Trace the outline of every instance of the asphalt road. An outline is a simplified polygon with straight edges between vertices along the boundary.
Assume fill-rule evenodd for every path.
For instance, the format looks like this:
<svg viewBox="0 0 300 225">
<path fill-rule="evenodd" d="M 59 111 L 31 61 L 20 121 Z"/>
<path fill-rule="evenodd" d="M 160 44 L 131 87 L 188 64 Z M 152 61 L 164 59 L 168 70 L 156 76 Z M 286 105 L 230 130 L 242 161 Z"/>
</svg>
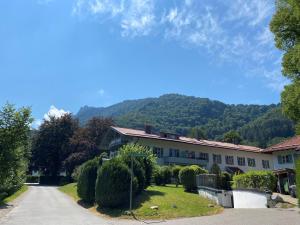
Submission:
<svg viewBox="0 0 300 225">
<path fill-rule="evenodd" d="M 10 212 L 0 219 L 0 224 L 3 225 L 107 225 L 128 225 L 143 224 L 143 222 L 130 220 L 125 220 L 109 219 L 95 215 L 88 210 L 83 208 L 76 203 L 68 196 L 60 192 L 56 187 L 32 186 L 26 194 L 20 199 L 16 205 Z M 189 218 L 165 221 L 148 221 L 147 223 L 170 225 L 240 225 L 300 225 L 300 215 L 298 209 L 227 209 L 222 213 L 217 215 L 194 218 Z"/>
</svg>

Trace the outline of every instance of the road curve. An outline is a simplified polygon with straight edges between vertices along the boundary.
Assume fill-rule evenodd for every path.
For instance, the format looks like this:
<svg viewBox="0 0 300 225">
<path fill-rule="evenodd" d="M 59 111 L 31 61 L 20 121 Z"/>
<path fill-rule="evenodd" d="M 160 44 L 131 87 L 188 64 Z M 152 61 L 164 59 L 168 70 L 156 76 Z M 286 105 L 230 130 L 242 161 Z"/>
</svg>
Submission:
<svg viewBox="0 0 300 225">
<path fill-rule="evenodd" d="M 88 210 L 81 207 L 68 196 L 61 192 L 56 187 L 38 186 L 31 186 L 30 188 L 10 212 L 0 220 L 0 225 L 136 225 L 144 224 L 142 222 L 131 220 L 127 220 L 109 219 L 94 215 L 93 213 Z M 187 218 L 165 221 L 149 221 L 148 223 L 167 225 L 245 225 L 300 225 L 300 216 L 299 209 L 294 209 L 225 209 L 223 213 L 216 215 L 191 218 Z"/>
</svg>

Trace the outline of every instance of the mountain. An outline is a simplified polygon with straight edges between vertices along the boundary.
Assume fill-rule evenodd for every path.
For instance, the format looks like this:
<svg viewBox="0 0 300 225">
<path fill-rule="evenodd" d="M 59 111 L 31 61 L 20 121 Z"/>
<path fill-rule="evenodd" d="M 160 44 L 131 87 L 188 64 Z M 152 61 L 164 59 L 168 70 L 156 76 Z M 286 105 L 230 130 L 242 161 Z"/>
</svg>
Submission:
<svg viewBox="0 0 300 225">
<path fill-rule="evenodd" d="M 109 117 L 113 117 L 118 126 L 142 129 L 145 124 L 151 124 L 157 132 L 161 130 L 178 133 L 182 135 L 188 135 L 191 129 L 196 127 L 204 130 L 205 134 L 208 139 L 213 139 L 218 140 L 222 139 L 223 134 L 231 130 L 237 130 L 243 138 L 245 143 L 251 144 L 263 147 L 267 146 L 274 139 L 279 140 L 294 135 L 294 123 L 282 115 L 280 105 L 270 104 L 272 105 L 249 105 L 237 104 L 239 105 L 227 104 L 206 98 L 202 98 L 175 94 L 167 94 L 156 98 L 148 98 L 136 100 L 129 100 L 107 107 L 93 107 L 85 106 L 80 109 L 76 116 L 79 120 L 81 124 L 85 124 L 89 119 L 96 116 Z"/>
</svg>

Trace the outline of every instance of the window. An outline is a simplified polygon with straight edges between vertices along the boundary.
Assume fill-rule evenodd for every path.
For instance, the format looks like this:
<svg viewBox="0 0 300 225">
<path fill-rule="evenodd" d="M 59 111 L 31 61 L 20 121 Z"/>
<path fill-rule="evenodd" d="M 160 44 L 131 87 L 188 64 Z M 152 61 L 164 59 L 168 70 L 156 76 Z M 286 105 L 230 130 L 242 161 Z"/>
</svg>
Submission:
<svg viewBox="0 0 300 225">
<path fill-rule="evenodd" d="M 194 151 L 190 151 L 188 155 L 188 158 L 190 158 L 194 159 L 195 157 L 195 152 Z"/>
<path fill-rule="evenodd" d="M 293 163 L 293 159 L 291 154 L 287 155 L 279 155 L 278 158 L 278 163 L 281 164 L 289 163 Z"/>
<path fill-rule="evenodd" d="M 199 154 L 199 158 L 198 159 L 206 161 L 209 161 L 209 154 L 208 153 L 204 153 L 200 152 Z"/>
<path fill-rule="evenodd" d="M 245 166 L 245 157 L 237 157 L 238 165 L 241 166 Z"/>
<path fill-rule="evenodd" d="M 153 154 L 157 156 L 158 158 L 162 158 L 163 156 L 163 148 L 155 147 L 153 149 Z"/>
<path fill-rule="evenodd" d="M 246 159 L 248 160 L 248 166 L 251 167 L 255 167 L 256 166 L 255 159 L 251 158 Z"/>
<path fill-rule="evenodd" d="M 213 162 L 219 164 L 223 163 L 222 162 L 222 160 L 221 155 L 217 154 L 213 154 Z"/>
<path fill-rule="evenodd" d="M 178 159 L 179 155 L 179 150 L 177 149 L 171 149 L 173 148 L 169 149 L 169 157 L 177 157 Z"/>
<path fill-rule="evenodd" d="M 270 168 L 269 161 L 270 160 L 262 160 L 262 165 L 264 169 L 269 169 Z"/>
<path fill-rule="evenodd" d="M 225 157 L 226 163 L 226 164 L 230 165 L 234 165 L 234 157 L 232 156 L 227 156 Z"/>
</svg>

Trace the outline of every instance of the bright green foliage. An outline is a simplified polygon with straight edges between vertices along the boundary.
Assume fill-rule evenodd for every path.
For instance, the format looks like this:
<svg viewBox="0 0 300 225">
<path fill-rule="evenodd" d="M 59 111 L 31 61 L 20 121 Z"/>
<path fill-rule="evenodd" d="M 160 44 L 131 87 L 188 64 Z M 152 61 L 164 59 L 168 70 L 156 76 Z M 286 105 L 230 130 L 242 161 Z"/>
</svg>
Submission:
<svg viewBox="0 0 300 225">
<path fill-rule="evenodd" d="M 272 19 L 270 26 L 271 31 L 274 33 L 275 37 L 276 47 L 284 51 L 285 51 L 282 64 L 283 66 L 283 74 L 289 78 L 293 80 L 300 78 L 300 4 L 299 0 L 277 0 L 277 9 L 275 14 Z"/>
<path fill-rule="evenodd" d="M 224 142 L 236 144 L 240 144 L 242 141 L 242 139 L 240 135 L 237 131 L 231 130 L 224 134 L 223 139 Z"/>
<path fill-rule="evenodd" d="M 139 193 L 146 188 L 146 186 L 145 181 L 146 183 L 145 173 L 144 169 L 140 162 L 136 159 L 133 159 L 133 172 L 134 176 L 137 180 L 137 187 L 136 192 Z M 131 168 L 131 160 L 128 158 L 124 158 L 123 162 L 127 165 L 130 170 Z"/>
<path fill-rule="evenodd" d="M 129 162 L 131 158 L 131 154 L 138 154 L 143 155 L 145 156 L 134 157 L 136 161 L 137 161 L 144 171 L 145 180 L 145 184 L 144 188 L 145 188 L 150 185 L 154 168 L 156 164 L 156 158 L 153 154 L 151 150 L 147 147 L 136 144 L 128 144 L 128 145 L 121 146 L 123 147 L 119 150 L 118 158 L 121 158 L 121 160 L 125 161 L 128 166 L 129 166 L 128 162 Z"/>
<path fill-rule="evenodd" d="M 179 173 L 180 182 L 181 182 L 183 186 L 186 191 L 190 192 L 196 189 L 196 177 L 195 170 L 189 166 L 186 166 L 181 169 Z"/>
<path fill-rule="evenodd" d="M 197 165 L 191 165 L 190 168 L 191 168 L 195 171 L 195 175 L 204 174 L 208 173 L 208 171 Z"/>
<path fill-rule="evenodd" d="M 158 185 L 164 185 L 169 184 L 171 183 L 172 171 L 171 167 L 169 166 L 161 166 L 163 167 L 157 166 L 154 171 L 153 178 L 155 184 Z"/>
<path fill-rule="evenodd" d="M 271 31 L 275 34 L 276 47 L 284 51 L 284 55 L 282 61 L 282 71 L 283 75 L 291 79 L 292 83 L 286 86 L 281 96 L 283 111 L 288 117 L 297 122 L 300 122 L 300 102 L 299 98 L 300 94 L 300 0 L 277 0 L 277 9 L 275 14 L 272 19 L 270 26 Z"/>
<path fill-rule="evenodd" d="M 250 171 L 248 172 L 243 174 L 235 175 L 233 177 L 233 188 L 234 188 L 257 189 L 262 191 L 267 190 L 273 191 L 276 186 L 276 178 L 273 172 L 269 171 Z"/>
<path fill-rule="evenodd" d="M 14 106 L 7 103 L 0 111 L 0 194 L 3 192 L 10 194 L 16 190 L 21 187 L 26 178 L 25 174 L 27 169 L 28 161 L 30 156 L 29 145 L 29 133 L 30 125 L 32 121 L 31 114 L 31 110 L 28 108 L 23 108 L 16 110 Z"/>
<path fill-rule="evenodd" d="M 170 166 L 163 166 L 162 169 L 162 175 L 164 182 L 164 184 L 170 184 L 171 182 L 172 175 L 172 171 Z"/>
<path fill-rule="evenodd" d="M 178 186 L 180 182 L 179 177 L 179 173 L 182 168 L 182 166 L 181 166 L 175 165 L 177 166 L 173 166 L 172 169 L 172 176 L 175 180 L 176 184 L 176 188 Z"/>
<path fill-rule="evenodd" d="M 299 209 L 300 207 L 300 160 L 299 158 L 296 162 L 296 185 L 297 191 L 298 203 Z"/>
<path fill-rule="evenodd" d="M 88 203 L 93 203 L 95 200 L 95 185 L 97 176 L 97 172 L 99 164 L 99 161 L 96 157 L 95 159 L 85 162 L 81 167 L 80 176 L 79 174 L 78 183 L 78 187 L 77 192 L 78 190 L 78 196 L 84 201 Z"/>
<path fill-rule="evenodd" d="M 283 107 L 283 111 L 288 117 L 297 122 L 300 122 L 300 80 L 296 80 L 296 81 L 289 85 L 285 86 L 285 88 L 281 95 L 281 98 Z"/>
<path fill-rule="evenodd" d="M 125 164 L 125 163 L 118 159 L 112 159 L 112 160 L 105 162 L 102 166 L 98 173 L 96 184 L 96 200 L 97 204 L 101 207 L 109 207 L 114 208 L 126 204 L 129 200 L 130 186 L 131 174 L 129 168 Z M 133 186 L 133 191 L 136 192 L 137 185 L 137 181 L 138 180 L 134 179 Z"/>
</svg>

